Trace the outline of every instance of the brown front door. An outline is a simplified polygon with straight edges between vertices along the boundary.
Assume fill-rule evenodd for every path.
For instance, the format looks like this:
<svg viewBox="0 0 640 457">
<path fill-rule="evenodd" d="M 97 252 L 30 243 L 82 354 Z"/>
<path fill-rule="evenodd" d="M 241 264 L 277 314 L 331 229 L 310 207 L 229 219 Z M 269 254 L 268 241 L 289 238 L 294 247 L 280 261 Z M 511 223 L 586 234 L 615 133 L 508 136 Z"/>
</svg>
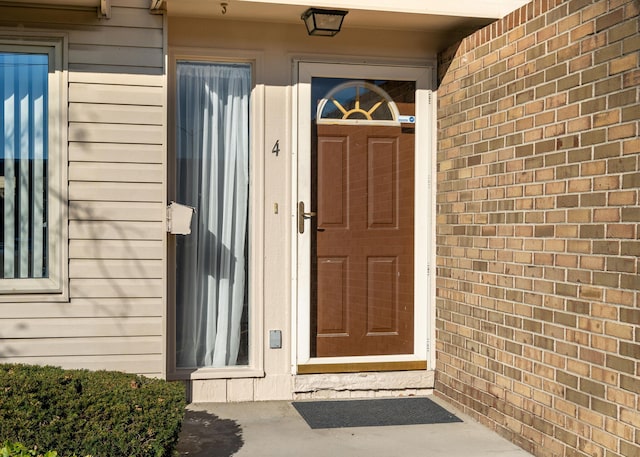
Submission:
<svg viewBox="0 0 640 457">
<path fill-rule="evenodd" d="M 414 137 L 412 129 L 389 126 L 357 125 L 318 125 L 312 148 L 312 204 L 318 215 L 312 223 L 311 290 L 312 311 L 311 355 L 317 357 L 412 354 L 414 350 Z"/>
</svg>

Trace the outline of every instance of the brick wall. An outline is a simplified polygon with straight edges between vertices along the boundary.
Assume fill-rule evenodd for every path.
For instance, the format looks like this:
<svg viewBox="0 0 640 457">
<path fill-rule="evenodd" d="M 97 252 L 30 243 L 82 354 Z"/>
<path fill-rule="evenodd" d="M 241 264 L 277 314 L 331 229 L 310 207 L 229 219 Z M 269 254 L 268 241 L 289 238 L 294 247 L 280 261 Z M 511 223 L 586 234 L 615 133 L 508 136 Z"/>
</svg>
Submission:
<svg viewBox="0 0 640 457">
<path fill-rule="evenodd" d="M 466 39 L 457 48 L 443 53 L 438 113 L 437 275 L 437 392 L 536 456 L 640 456 L 640 127 L 640 0 L 536 0 Z"/>
</svg>

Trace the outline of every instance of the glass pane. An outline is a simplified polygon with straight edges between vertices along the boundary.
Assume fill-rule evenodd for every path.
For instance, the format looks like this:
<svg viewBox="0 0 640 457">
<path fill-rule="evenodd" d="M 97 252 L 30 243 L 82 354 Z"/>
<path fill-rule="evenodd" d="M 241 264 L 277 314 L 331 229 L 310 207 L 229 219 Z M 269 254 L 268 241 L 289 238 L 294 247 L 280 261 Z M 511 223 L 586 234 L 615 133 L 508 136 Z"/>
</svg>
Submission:
<svg viewBox="0 0 640 457">
<path fill-rule="evenodd" d="M 312 78 L 312 119 L 315 119 L 318 107 L 322 107 L 321 119 L 372 121 L 395 121 L 393 112 L 390 106 L 392 102 L 399 106 L 403 104 L 413 104 L 415 100 L 415 82 L 409 81 L 361 80 L 352 80 L 337 78 Z"/>
<path fill-rule="evenodd" d="M 47 255 L 47 137 L 48 55 L 36 54 L 0 52 L 0 144 L 0 206 L 2 210 L 0 217 L 0 278 L 48 278 Z"/>
<path fill-rule="evenodd" d="M 218 367 L 248 364 L 248 319 L 249 313 L 248 290 L 249 138 L 249 101 L 251 89 L 251 65 L 178 62 L 177 71 L 176 153 L 177 201 L 196 208 L 191 235 L 177 236 L 176 359 L 178 368 Z"/>
</svg>

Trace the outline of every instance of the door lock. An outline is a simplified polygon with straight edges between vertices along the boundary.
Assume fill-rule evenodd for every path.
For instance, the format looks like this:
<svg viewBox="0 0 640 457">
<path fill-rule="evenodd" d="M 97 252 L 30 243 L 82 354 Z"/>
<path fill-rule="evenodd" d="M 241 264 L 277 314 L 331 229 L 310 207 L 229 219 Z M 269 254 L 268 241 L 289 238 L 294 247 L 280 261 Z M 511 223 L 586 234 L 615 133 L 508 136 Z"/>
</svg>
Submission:
<svg viewBox="0 0 640 457">
<path fill-rule="evenodd" d="M 305 219 L 309 219 L 316 216 L 318 214 L 315 212 L 305 212 L 305 205 L 303 201 L 298 202 L 298 230 L 300 234 L 304 234 L 304 223 Z"/>
</svg>

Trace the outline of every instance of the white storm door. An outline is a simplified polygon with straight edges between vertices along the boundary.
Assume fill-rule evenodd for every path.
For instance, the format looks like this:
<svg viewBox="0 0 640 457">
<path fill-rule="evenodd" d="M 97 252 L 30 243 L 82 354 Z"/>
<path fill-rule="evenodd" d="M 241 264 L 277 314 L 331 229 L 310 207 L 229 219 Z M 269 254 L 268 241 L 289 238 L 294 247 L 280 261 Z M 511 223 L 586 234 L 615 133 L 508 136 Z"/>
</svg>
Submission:
<svg viewBox="0 0 640 457">
<path fill-rule="evenodd" d="M 432 353 L 427 348 L 432 332 L 432 308 L 433 280 L 429 273 L 433 255 L 433 198 L 430 183 L 434 161 L 431 157 L 433 139 L 432 135 L 433 109 L 431 102 L 431 69 L 396 66 L 375 66 L 308 63 L 298 63 L 297 98 L 298 123 L 297 128 L 297 190 L 294 201 L 294 229 L 297 236 L 295 261 L 297 268 L 297 279 L 294 292 L 296 297 L 296 345 L 294 357 L 297 372 L 313 372 L 314 367 L 325 365 L 366 364 L 371 367 L 380 364 L 396 363 L 398 368 L 433 364 Z M 312 213 L 301 219 L 301 211 L 308 213 L 316 212 L 314 197 L 314 190 L 316 159 L 312 157 L 317 137 L 315 130 L 317 105 L 324 95 L 319 95 L 318 85 L 330 86 L 333 81 L 336 85 L 357 86 L 362 81 L 383 86 L 385 81 L 405 81 L 413 83 L 415 88 L 415 111 L 412 116 L 402 116 L 403 126 L 415 131 L 415 202 L 414 225 L 415 236 L 414 251 L 414 321 L 412 349 L 402 354 L 377 353 L 373 355 L 319 356 L 315 346 L 317 323 L 316 308 L 317 288 L 314 283 L 317 273 L 312 270 L 313 251 L 316 247 L 315 227 Z M 350 123 L 357 125 L 358 121 Z"/>
</svg>

